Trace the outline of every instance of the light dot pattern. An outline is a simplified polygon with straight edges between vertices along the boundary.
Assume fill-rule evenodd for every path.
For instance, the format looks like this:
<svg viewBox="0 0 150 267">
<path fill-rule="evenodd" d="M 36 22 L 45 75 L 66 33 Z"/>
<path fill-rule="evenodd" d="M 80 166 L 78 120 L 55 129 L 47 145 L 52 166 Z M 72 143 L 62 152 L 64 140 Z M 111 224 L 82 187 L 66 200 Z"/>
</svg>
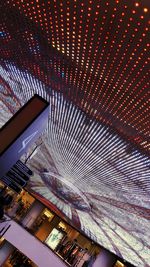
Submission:
<svg viewBox="0 0 150 267">
<path fill-rule="evenodd" d="M 1 47 L 1 55 L 2 59 L 15 61 L 20 67 L 29 71 L 35 75 L 49 87 L 63 93 L 66 97 L 77 105 L 90 116 L 115 127 L 121 133 L 145 151 L 149 150 L 149 125 L 148 121 L 149 113 L 149 77 L 148 58 L 149 42 L 148 38 L 149 30 L 148 12 L 149 8 L 146 1 L 139 2 L 131 1 L 124 2 L 120 1 L 67 1 L 27 1 L 15 0 L 12 1 L 6 0 L 2 7 Z"/>
</svg>

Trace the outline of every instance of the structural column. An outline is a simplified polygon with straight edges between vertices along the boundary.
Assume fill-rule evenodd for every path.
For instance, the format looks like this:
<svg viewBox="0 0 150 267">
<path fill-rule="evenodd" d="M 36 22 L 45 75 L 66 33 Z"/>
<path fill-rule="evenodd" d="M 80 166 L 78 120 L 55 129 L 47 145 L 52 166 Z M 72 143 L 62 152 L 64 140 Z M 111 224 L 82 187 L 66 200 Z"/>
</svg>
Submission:
<svg viewBox="0 0 150 267">
<path fill-rule="evenodd" d="M 99 255 L 97 256 L 96 260 L 93 265 L 93 267 L 113 267 L 115 264 L 117 260 L 117 257 L 113 254 L 106 250 L 107 249 L 102 248 Z"/>
<path fill-rule="evenodd" d="M 0 266 L 3 266 L 4 264 L 7 260 L 10 255 L 11 255 L 15 248 L 14 247 L 14 246 L 7 241 L 5 240 L 3 244 L 1 245 L 0 250 Z"/>
<path fill-rule="evenodd" d="M 40 202 L 36 200 L 35 200 L 30 209 L 22 221 L 22 224 L 24 227 L 31 228 L 31 227 L 37 218 L 41 213 L 44 209 L 45 208 L 43 204 Z"/>
<path fill-rule="evenodd" d="M 56 215 L 55 215 L 51 222 L 50 229 L 51 232 L 53 228 L 57 227 L 61 220 L 61 218 Z"/>
</svg>

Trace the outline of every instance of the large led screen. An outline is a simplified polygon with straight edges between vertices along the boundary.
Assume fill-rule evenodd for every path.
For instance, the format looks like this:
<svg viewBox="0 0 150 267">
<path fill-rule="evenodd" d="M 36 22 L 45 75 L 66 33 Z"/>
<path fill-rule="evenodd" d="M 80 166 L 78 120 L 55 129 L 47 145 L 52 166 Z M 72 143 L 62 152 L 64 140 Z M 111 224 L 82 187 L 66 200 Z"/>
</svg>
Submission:
<svg viewBox="0 0 150 267">
<path fill-rule="evenodd" d="M 149 164 L 149 158 L 138 150 L 137 147 L 118 134 L 113 128 L 90 118 L 82 111 L 70 102 L 64 99 L 63 95 L 53 91 L 52 96 L 47 97 L 50 103 L 49 124 L 43 136 L 42 136 L 35 155 L 27 162 L 32 170 L 34 171 L 34 175 L 31 179 L 28 189 L 48 205 L 48 203 L 52 204 L 76 226 L 92 239 L 109 250 L 137 266 L 148 266 L 150 257 L 149 241 L 150 239 L 150 186 L 149 179 L 150 175 Z M 18 82 L 24 74 L 11 65 L 7 65 L 9 69 L 16 70 L 18 74 Z M 6 120 L 6 110 L 0 120 Z M 44 95 L 44 84 L 42 91 L 40 91 L 42 87 L 36 89 Z M 30 75 L 31 82 L 39 82 Z M 1 69 L 4 79 L 7 72 Z M 26 83 L 24 90 L 28 88 Z M 15 87 L 13 93 L 17 93 Z"/>
<path fill-rule="evenodd" d="M 124 1 L 104 1 L 91 0 L 73 1 L 51 1 L 7 0 L 0 4 L 1 11 L 0 22 L 2 26 L 0 33 L 0 127 L 24 104 L 36 93 L 46 99 L 50 104 L 49 119 L 47 128 L 39 140 L 23 158 L 34 172 L 28 188 L 31 192 L 48 206 L 53 207 L 77 228 L 82 231 L 92 239 L 113 253 L 139 267 L 150 267 L 150 195 L 149 124 L 149 81 L 147 52 L 149 45 L 148 31 L 149 23 L 149 2 L 145 0 L 139 2 L 130 0 Z"/>
<path fill-rule="evenodd" d="M 129 143 L 112 131 L 109 127 L 91 120 L 73 105 L 56 96 L 55 110 L 51 108 L 49 124 L 45 138 L 45 142 L 35 156 L 30 162 L 30 167 L 34 170 L 35 174 L 32 178 L 29 187 L 40 196 L 48 200 L 69 218 L 71 222 L 88 235 L 89 237 L 119 256 L 131 262 L 137 266 L 148 266 L 150 257 L 149 243 L 150 237 L 149 229 L 150 225 L 150 187 L 149 180 L 150 174 L 148 157 L 143 155 Z"/>
</svg>

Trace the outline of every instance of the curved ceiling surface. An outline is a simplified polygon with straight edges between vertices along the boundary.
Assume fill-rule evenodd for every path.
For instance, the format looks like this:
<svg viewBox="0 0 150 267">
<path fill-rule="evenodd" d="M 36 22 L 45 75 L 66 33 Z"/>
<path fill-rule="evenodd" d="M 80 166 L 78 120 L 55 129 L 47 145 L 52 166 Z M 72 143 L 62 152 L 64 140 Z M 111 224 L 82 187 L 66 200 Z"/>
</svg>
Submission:
<svg viewBox="0 0 150 267">
<path fill-rule="evenodd" d="M 0 62 L 0 105 L 1 113 L 0 122 L 1 126 L 25 103 L 36 93 L 47 99 L 50 103 L 49 121 L 48 126 L 41 138 L 37 143 L 37 154 L 27 162 L 35 173 L 30 182 L 29 187 L 41 200 L 57 209 L 77 227 L 98 243 L 136 266 L 148 267 L 150 263 L 150 170 L 149 151 L 150 145 L 149 138 L 150 134 L 149 89 L 149 67 L 148 62 L 149 41 L 148 37 L 150 20 L 149 15 L 150 2 L 146 0 L 142 1 L 117 1 L 109 0 L 105 1 L 87 0 L 48 1 L 30 0 L 1 1 Z"/>
</svg>

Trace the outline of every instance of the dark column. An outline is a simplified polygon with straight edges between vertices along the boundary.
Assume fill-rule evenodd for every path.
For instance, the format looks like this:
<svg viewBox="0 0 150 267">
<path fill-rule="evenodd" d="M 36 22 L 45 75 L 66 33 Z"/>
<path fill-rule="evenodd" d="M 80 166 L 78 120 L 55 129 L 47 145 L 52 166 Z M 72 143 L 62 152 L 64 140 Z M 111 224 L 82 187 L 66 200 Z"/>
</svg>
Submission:
<svg viewBox="0 0 150 267">
<path fill-rule="evenodd" d="M 37 218 L 41 213 L 45 207 L 44 206 L 42 203 L 36 200 L 35 200 L 26 216 L 25 217 L 22 222 L 22 224 L 24 227 L 31 228 L 31 227 Z"/>
<path fill-rule="evenodd" d="M 93 267 L 113 267 L 115 264 L 117 260 L 117 257 L 108 251 L 103 248 L 102 248 L 99 255 L 97 256 L 96 260 L 93 265 Z"/>
<path fill-rule="evenodd" d="M 10 255 L 11 255 L 15 248 L 14 247 L 14 246 L 7 241 L 5 240 L 3 244 L 1 245 L 0 250 L 0 266 L 3 266 L 4 264 L 7 260 Z"/>
</svg>

